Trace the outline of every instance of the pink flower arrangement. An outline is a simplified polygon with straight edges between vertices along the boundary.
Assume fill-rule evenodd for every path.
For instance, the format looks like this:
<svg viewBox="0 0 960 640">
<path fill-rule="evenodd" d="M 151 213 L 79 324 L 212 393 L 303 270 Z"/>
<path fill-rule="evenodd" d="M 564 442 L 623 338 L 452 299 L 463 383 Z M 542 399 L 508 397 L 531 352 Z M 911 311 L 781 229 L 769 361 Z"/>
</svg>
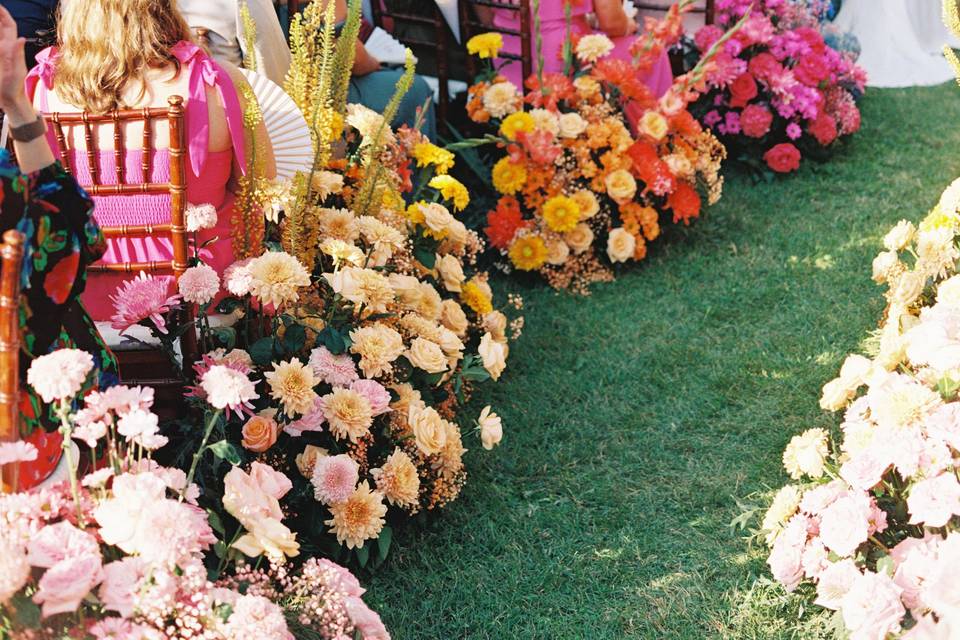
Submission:
<svg viewBox="0 0 960 640">
<path fill-rule="evenodd" d="M 824 158 L 837 141 L 853 134 L 860 129 L 860 114 L 854 99 L 864 92 L 865 75 L 851 57 L 828 46 L 819 30 L 817 17 L 828 5 L 823 2 L 803 3 L 784 0 L 721 0 L 717 2 L 717 24 L 704 26 L 694 35 L 693 46 L 703 55 L 750 9 L 751 15 L 721 47 L 706 78 L 709 89 L 690 110 L 700 121 L 715 132 L 732 155 L 758 168 L 760 159 L 775 173 L 788 173 L 798 170 L 802 156 Z"/>
<path fill-rule="evenodd" d="M 316 461 L 311 481 L 314 487 L 316 499 L 325 504 L 338 504 L 346 501 L 354 491 L 359 479 L 359 467 L 353 459 L 346 455 L 341 455 L 321 457 Z"/>
<path fill-rule="evenodd" d="M 135 279 L 125 281 L 111 298 L 115 307 L 115 313 L 112 319 L 112 327 L 121 331 L 149 319 L 160 333 L 166 333 L 166 323 L 163 316 L 180 303 L 181 299 L 179 294 L 170 294 L 173 277 L 157 277 L 141 272 Z"/>
</svg>

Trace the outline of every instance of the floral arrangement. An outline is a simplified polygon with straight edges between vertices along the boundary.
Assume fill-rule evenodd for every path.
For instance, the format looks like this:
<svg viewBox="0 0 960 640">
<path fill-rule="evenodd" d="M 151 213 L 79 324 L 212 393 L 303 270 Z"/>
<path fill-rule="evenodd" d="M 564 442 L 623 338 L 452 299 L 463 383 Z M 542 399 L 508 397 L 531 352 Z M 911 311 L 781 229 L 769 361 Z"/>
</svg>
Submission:
<svg viewBox="0 0 960 640">
<path fill-rule="evenodd" d="M 167 443 L 153 409 L 153 389 L 120 386 L 88 394 L 81 404 L 73 401 L 92 370 L 92 358 L 84 351 L 61 350 L 33 361 L 27 379 L 45 401 L 58 407 L 70 480 L 27 493 L 0 495 L 0 635 L 8 637 L 146 640 L 172 638 L 287 640 L 298 638 L 389 640 L 389 635 L 377 615 L 362 602 L 363 589 L 348 570 L 327 560 L 310 559 L 296 570 L 282 561 L 285 556 L 267 551 L 265 569 L 230 561 L 219 517 L 197 506 L 203 496 L 191 473 L 157 464 L 152 453 Z M 224 495 L 225 508 L 238 509 L 257 526 L 280 526 L 282 515 L 276 498 L 291 487 L 289 479 L 269 467 L 254 463 L 243 491 Z M 37 449 L 23 442 L 0 444 L 0 465 L 35 460 Z M 70 460 L 73 439 L 87 446 L 91 455 L 84 474 L 78 474 L 79 460 Z"/>
<path fill-rule="evenodd" d="M 477 418 L 467 419 L 462 410 L 478 383 L 499 379 L 506 366 L 510 341 L 520 335 L 523 320 L 497 309 L 487 275 L 475 267 L 484 242 L 454 216 L 470 202 L 467 189 L 449 174 L 455 158 L 410 127 L 392 131 L 388 123 L 414 73 L 411 63 L 384 115 L 354 104 L 338 103 L 339 81 L 328 70 L 351 65 L 339 57 L 360 16 L 355 6 L 335 46 L 328 11 L 314 2 L 295 21 L 292 30 L 294 62 L 287 86 L 312 121 L 317 154 L 313 169 L 290 182 L 257 189 L 267 209 L 263 247 L 219 274 L 195 253 L 193 264 L 177 281 L 144 276 L 129 282 L 117 293 L 114 326 L 121 330 L 138 323 L 148 326 L 172 353 L 172 339 L 198 329 L 202 358 L 186 370 L 192 414 L 181 426 L 182 436 L 163 451 L 173 465 L 194 470 L 205 497 L 201 504 L 217 513 L 229 535 L 226 553 L 231 556 L 322 554 L 367 566 L 385 560 L 392 540 L 392 524 L 437 510 L 457 498 L 468 476 L 463 459 L 473 437 L 482 448 L 493 449 L 504 435 L 500 418 L 487 406 Z M 196 207 L 187 212 L 190 228 L 212 224 L 209 208 Z M 249 518 L 247 500 L 275 504 L 269 519 Z M 260 480 L 266 473 L 284 476 L 283 490 L 264 487 Z M 176 310 L 199 308 L 196 323 L 178 323 Z M 522 309 L 522 299 L 510 296 L 504 310 Z M 191 461 L 182 451 L 199 451 Z"/>
<path fill-rule="evenodd" d="M 492 168 L 492 185 L 502 197 L 487 215 L 486 235 L 492 247 L 508 260 L 507 268 L 538 272 L 554 287 L 586 292 L 590 283 L 613 279 L 613 265 L 645 258 L 648 244 L 661 236 L 661 226 L 668 222 L 688 224 L 700 215 L 704 198 L 711 205 L 719 199 L 723 187 L 719 169 L 726 152 L 721 144 L 692 117 L 686 106 L 696 95 L 692 88 L 707 64 L 681 79 L 658 101 L 638 78 L 682 34 L 682 14 L 690 2 L 674 6 L 662 22 L 648 18 L 647 36 L 638 38 L 633 48 L 636 57 L 633 63 L 608 58 L 614 44 L 601 33 L 575 38 L 567 52 L 567 73 L 543 73 L 526 79 L 527 95 L 498 73 L 492 62 L 503 43 L 498 33 L 482 34 L 468 42 L 468 49 L 487 61 L 485 70 L 469 90 L 468 113 L 474 122 L 490 125 L 495 131 L 484 138 L 454 144 L 452 148 L 493 143 L 505 151 Z"/>
<path fill-rule="evenodd" d="M 829 6 L 825 3 L 790 2 L 783 0 L 733 0 L 717 3 L 717 24 L 702 27 L 693 38 L 693 60 L 711 49 L 733 23 L 743 21 L 742 28 L 725 42 L 706 78 L 708 89 L 691 108 L 699 121 L 716 133 L 733 157 L 762 173 L 789 173 L 797 170 L 803 157 L 826 159 L 843 140 L 860 130 L 861 117 L 855 100 L 863 93 L 866 79 L 864 71 L 854 63 L 854 54 L 840 53 L 826 44 L 819 28 L 818 16 Z"/>
<path fill-rule="evenodd" d="M 820 406 L 829 411 L 844 411 L 838 442 L 825 429 L 813 429 L 792 438 L 783 455 L 784 467 L 795 482 L 780 489 L 764 518 L 761 531 L 770 547 L 769 564 L 775 578 L 789 591 L 810 584 L 817 605 L 836 611 L 853 640 L 891 638 L 953 638 L 960 632 L 960 610 L 957 606 L 955 568 L 960 556 L 960 484 L 957 473 L 960 451 L 960 277 L 957 273 L 957 236 L 960 231 L 960 179 L 948 188 L 928 217 L 918 227 L 902 220 L 884 238 L 885 249 L 873 262 L 873 279 L 887 286 L 885 316 L 875 340 L 872 356 L 850 355 L 843 364 L 838 377 L 824 385 Z"/>
</svg>

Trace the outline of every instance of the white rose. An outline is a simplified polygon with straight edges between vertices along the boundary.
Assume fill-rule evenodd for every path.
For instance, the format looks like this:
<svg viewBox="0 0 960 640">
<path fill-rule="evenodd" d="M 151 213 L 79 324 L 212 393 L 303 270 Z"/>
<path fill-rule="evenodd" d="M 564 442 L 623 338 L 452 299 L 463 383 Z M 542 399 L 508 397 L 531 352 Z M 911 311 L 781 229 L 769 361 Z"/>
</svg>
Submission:
<svg viewBox="0 0 960 640">
<path fill-rule="evenodd" d="M 822 389 L 822 393 L 820 401 L 820 407 L 825 410 L 833 412 L 838 411 L 844 407 L 851 398 L 853 394 L 850 388 L 850 383 L 842 378 L 836 378 L 827 383 Z"/>
<path fill-rule="evenodd" d="M 922 293 L 926 283 L 926 275 L 920 272 L 914 271 L 910 271 L 901 274 L 895 283 L 891 283 L 892 287 L 893 301 L 904 306 L 910 306 Z"/>
<path fill-rule="evenodd" d="M 432 341 L 417 337 L 419 338 L 414 339 L 405 355 L 413 365 L 429 373 L 440 373 L 447 370 L 447 359 L 441 347 Z"/>
<path fill-rule="evenodd" d="M 587 122 L 578 114 L 574 112 L 563 113 L 559 118 L 559 137 L 571 139 L 577 137 L 587 129 Z"/>
<path fill-rule="evenodd" d="M 911 242 L 914 237 L 916 230 L 913 224 L 906 220 L 902 220 L 886 234 L 883 240 L 884 247 L 890 251 L 901 251 Z"/>
<path fill-rule="evenodd" d="M 503 434 L 502 423 L 501 419 L 497 414 L 492 412 L 490 406 L 486 406 L 482 411 L 478 420 L 482 445 L 487 450 L 491 450 L 502 441 Z"/>
<path fill-rule="evenodd" d="M 496 341 L 490 333 L 485 333 L 481 340 L 478 351 L 482 359 L 483 365 L 494 380 L 498 380 L 506 366 L 507 348 L 505 344 Z"/>
<path fill-rule="evenodd" d="M 937 302 L 946 306 L 955 307 L 960 306 L 960 276 L 954 276 L 938 284 L 937 290 Z"/>
<path fill-rule="evenodd" d="M 905 270 L 905 266 L 900 261 L 898 255 L 895 251 L 886 251 L 878 254 L 872 264 L 872 279 L 879 284 L 892 280 Z"/>
<path fill-rule="evenodd" d="M 448 254 L 443 256 L 437 256 L 436 265 L 446 289 L 451 292 L 460 292 L 465 278 L 461 263 L 455 256 Z"/>
<path fill-rule="evenodd" d="M 636 247 L 636 238 L 622 227 L 611 230 L 608 238 L 607 247 L 607 254 L 611 262 L 624 262 L 633 257 Z"/>
</svg>

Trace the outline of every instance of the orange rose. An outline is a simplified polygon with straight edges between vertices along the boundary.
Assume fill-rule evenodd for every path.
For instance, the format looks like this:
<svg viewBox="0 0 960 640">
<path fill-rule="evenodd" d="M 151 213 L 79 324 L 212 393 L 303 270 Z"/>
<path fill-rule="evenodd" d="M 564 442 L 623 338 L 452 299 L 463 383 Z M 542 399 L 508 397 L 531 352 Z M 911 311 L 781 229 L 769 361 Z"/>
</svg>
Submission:
<svg viewBox="0 0 960 640">
<path fill-rule="evenodd" d="M 266 451 L 276 443 L 278 435 L 278 425 L 272 418 L 260 415 L 255 415 L 249 419 L 242 429 L 242 446 L 247 449 L 254 452 L 261 453 Z"/>
</svg>

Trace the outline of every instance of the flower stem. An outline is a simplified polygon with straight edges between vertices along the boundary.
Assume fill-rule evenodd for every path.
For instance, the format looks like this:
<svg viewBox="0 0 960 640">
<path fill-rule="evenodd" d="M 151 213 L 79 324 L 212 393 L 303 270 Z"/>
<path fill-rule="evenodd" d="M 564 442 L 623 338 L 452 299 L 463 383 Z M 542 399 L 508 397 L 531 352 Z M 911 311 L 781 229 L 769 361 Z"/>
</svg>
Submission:
<svg viewBox="0 0 960 640">
<path fill-rule="evenodd" d="M 78 469 L 73 465 L 72 438 L 72 427 L 69 420 L 70 405 L 68 399 L 60 399 L 57 412 L 58 417 L 61 423 L 60 430 L 62 437 L 62 446 L 63 452 L 68 468 L 72 496 L 74 500 L 77 513 L 78 526 L 83 529 L 84 523 L 79 493 L 77 473 Z"/>
<path fill-rule="evenodd" d="M 218 420 L 221 412 L 218 410 L 212 415 L 205 428 L 204 436 L 200 447 L 194 455 L 192 461 L 187 478 L 186 483 L 181 493 L 181 502 L 185 496 L 187 491 L 192 483 L 196 472 L 197 467 L 207 447 L 207 444 L 214 426 Z"/>
</svg>

